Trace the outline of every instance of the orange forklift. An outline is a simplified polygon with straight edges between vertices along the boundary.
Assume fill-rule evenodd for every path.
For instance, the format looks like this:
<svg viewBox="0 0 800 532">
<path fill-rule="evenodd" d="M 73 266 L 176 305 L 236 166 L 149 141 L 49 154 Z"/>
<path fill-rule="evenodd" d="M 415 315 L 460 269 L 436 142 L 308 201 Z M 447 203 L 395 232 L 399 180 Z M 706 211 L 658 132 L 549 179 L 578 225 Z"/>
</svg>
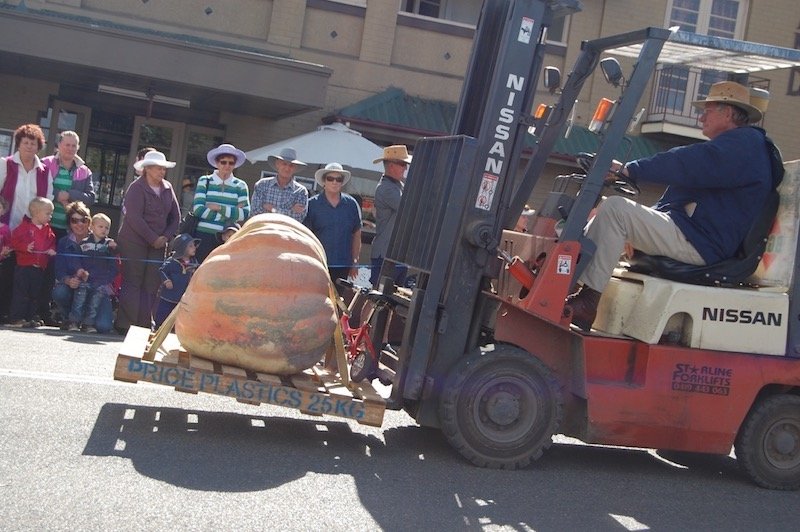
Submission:
<svg viewBox="0 0 800 532">
<path fill-rule="evenodd" d="M 342 320 L 342 334 L 335 334 L 337 368 L 321 363 L 301 374 L 286 376 L 265 375 L 202 360 L 176 348 L 176 361 L 153 359 L 168 330 L 131 329 L 118 359 L 114 378 L 132 382 L 149 381 L 192 393 L 200 391 L 229 396 L 246 403 L 283 405 L 312 415 L 331 415 L 380 426 L 385 408 L 405 411 L 422 426 L 439 427 L 455 449 L 477 466 L 512 469 L 526 466 L 541 456 L 558 433 L 593 443 L 728 455 L 733 446 L 744 470 L 760 486 L 776 489 L 800 488 L 800 289 L 792 276 L 799 252 L 797 218 L 798 163 L 788 163 L 785 180 L 733 259 L 697 270 L 655 257 L 639 261 L 638 270 L 619 268 L 604 294 L 591 332 L 570 327 L 571 311 L 564 300 L 597 246 L 582 231 L 605 188 L 605 177 L 614 157 L 625 158 L 626 134 L 658 63 L 729 71 L 738 82 L 747 83 L 747 73 L 800 66 L 800 51 L 654 27 L 586 42 L 562 87 L 560 71 L 543 67 L 547 29 L 555 20 L 581 10 L 578 0 L 485 0 L 451 136 L 420 139 L 416 147 L 378 289 L 358 291 L 365 307 Z M 557 177 L 554 189 L 537 212 L 532 233 L 511 232 L 559 137 L 569 133 L 571 112 L 585 82 L 598 66 L 607 80 L 619 89 L 618 99 L 605 101 L 592 126 L 600 142 L 596 153 L 579 161 L 586 172 Z M 786 219 L 780 208 L 791 215 L 784 241 L 792 241 L 788 273 L 780 280 L 757 275 L 771 252 L 766 248 L 773 221 Z M 531 115 L 540 78 L 558 99 Z M 396 286 L 392 277 L 398 264 L 407 269 L 412 286 Z M 613 185 L 621 193 L 636 194 L 636 187 L 622 179 Z M 377 378 L 389 387 L 378 397 L 369 382 Z M 617 56 L 632 58 L 633 69 L 625 75 Z M 531 152 L 526 168 L 521 168 L 522 153 Z"/>
<path fill-rule="evenodd" d="M 399 348 L 364 352 L 353 363 L 354 380 L 367 376 L 392 384 L 387 408 L 405 409 L 420 425 L 440 427 L 450 444 L 475 465 L 510 469 L 523 467 L 540 457 L 558 433 L 590 443 L 724 454 L 735 448 L 737 460 L 757 485 L 775 489 L 798 489 L 800 478 L 800 294 L 791 277 L 781 285 L 764 286 L 751 276 L 760 264 L 780 199 L 777 192 L 735 258 L 700 270 L 671 266 L 656 256 L 638 270 L 619 268 L 604 295 L 591 333 L 570 326 L 570 310 L 564 301 L 596 247 L 582 232 L 587 219 L 605 190 L 604 179 L 615 157 L 624 158 L 626 135 L 658 63 L 729 71 L 731 78 L 747 84 L 747 73 L 800 65 L 800 51 L 658 28 L 653 28 L 584 42 L 573 69 L 561 87 L 560 72 L 542 66 L 547 27 L 557 18 L 580 10 L 578 1 L 530 0 L 487 0 L 484 5 L 453 131 L 451 136 L 421 139 L 416 146 L 380 285 L 381 310 L 370 313 L 374 346 L 385 345 L 388 319 L 403 321 Z M 543 170 L 557 139 L 568 131 L 570 114 L 584 83 L 597 67 L 620 94 L 595 116 L 599 149 L 582 163 L 586 173 L 558 177 L 529 234 L 510 232 Z M 539 78 L 559 99 L 531 117 Z M 391 277 L 396 265 L 406 265 L 414 288 L 396 287 Z M 615 57 L 634 57 L 632 70 L 625 75 Z M 636 193 L 634 185 L 623 180 L 614 185 L 622 193 Z M 520 160 L 524 149 L 532 154 L 523 171 Z"/>
</svg>

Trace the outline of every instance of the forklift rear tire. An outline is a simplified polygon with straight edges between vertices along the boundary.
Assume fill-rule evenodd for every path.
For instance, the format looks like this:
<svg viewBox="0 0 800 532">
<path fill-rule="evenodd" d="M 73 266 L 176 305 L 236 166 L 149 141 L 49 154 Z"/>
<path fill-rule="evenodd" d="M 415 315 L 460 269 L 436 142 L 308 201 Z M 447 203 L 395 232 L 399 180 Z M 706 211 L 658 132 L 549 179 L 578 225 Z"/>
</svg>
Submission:
<svg viewBox="0 0 800 532">
<path fill-rule="evenodd" d="M 498 345 L 494 351 L 476 353 L 464 358 L 448 378 L 440 400 L 440 418 L 442 431 L 450 444 L 472 463 L 481 467 L 511 469 L 525 467 L 540 456 L 552 443 L 552 438 L 559 426 L 563 415 L 563 402 L 558 383 L 549 369 L 539 360 L 522 349 L 508 345 Z"/>
<path fill-rule="evenodd" d="M 756 484 L 767 489 L 786 490 L 796 490 L 800 488 L 800 396 L 782 394 L 770 397 L 757 404 L 748 415 L 740 430 L 735 443 L 735 451 L 737 460 L 747 474 Z"/>
</svg>

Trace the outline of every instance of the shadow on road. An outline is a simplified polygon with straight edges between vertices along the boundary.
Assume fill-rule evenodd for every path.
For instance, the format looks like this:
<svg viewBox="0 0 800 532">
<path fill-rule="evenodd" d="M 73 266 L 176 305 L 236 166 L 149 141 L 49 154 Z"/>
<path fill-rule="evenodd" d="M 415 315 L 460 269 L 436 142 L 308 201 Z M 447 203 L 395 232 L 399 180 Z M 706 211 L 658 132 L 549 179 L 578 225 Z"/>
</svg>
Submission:
<svg viewBox="0 0 800 532">
<path fill-rule="evenodd" d="M 534 466 L 522 471 L 499 471 L 476 468 L 465 462 L 449 447 L 438 431 L 412 426 L 388 429 L 378 434 L 363 434 L 341 421 L 297 419 L 108 403 L 102 408 L 83 455 L 127 457 L 141 475 L 193 490 L 232 492 L 266 491 L 313 473 L 325 475 L 343 474 L 353 478 L 362 504 L 385 530 L 479 528 L 492 524 L 516 529 L 557 530 L 623 530 L 617 516 L 630 516 L 654 529 L 671 529 L 689 522 L 705 528 L 733 528 L 753 518 L 753 510 L 735 502 L 742 497 L 763 498 L 764 504 L 757 511 L 773 516 L 795 495 L 758 490 L 739 473 L 733 458 L 697 455 L 681 464 L 678 456 L 666 461 L 646 451 L 556 443 Z"/>
<path fill-rule="evenodd" d="M 56 327 L 24 328 L 10 328 L 0 326 L 0 330 L 12 330 L 16 332 L 32 334 L 39 336 L 45 336 L 61 338 L 68 342 L 87 345 L 102 345 L 118 342 L 123 338 L 115 333 L 96 333 L 74 332 L 63 331 Z"/>
</svg>

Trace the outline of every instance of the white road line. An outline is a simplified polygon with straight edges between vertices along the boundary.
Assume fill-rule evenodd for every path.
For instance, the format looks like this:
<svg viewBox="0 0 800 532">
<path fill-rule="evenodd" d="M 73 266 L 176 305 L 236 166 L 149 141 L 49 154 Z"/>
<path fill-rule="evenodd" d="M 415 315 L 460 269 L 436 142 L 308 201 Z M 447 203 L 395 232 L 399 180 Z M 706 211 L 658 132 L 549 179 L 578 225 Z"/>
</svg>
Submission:
<svg viewBox="0 0 800 532">
<path fill-rule="evenodd" d="M 41 372 L 13 369 L 0 368 L 0 377 L 25 378 L 29 379 L 48 380 L 62 382 L 69 382 L 95 384 L 110 385 L 114 386 L 119 384 L 120 386 L 132 384 L 120 381 L 116 381 L 111 377 L 107 377 L 84 375 L 61 373 Z"/>
</svg>

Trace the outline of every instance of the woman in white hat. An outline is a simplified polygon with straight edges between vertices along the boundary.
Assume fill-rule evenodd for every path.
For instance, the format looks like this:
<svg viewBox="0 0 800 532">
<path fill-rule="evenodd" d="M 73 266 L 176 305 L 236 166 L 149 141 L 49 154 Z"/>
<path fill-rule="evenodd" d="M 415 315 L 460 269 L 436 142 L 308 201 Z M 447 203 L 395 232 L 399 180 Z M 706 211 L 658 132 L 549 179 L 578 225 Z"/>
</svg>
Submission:
<svg viewBox="0 0 800 532">
<path fill-rule="evenodd" d="M 145 154 L 143 158 L 134 164 L 134 168 L 141 173 L 141 177 L 133 182 L 126 191 L 122 207 L 122 221 L 118 239 L 120 253 L 123 258 L 123 276 L 116 327 L 119 331 L 134 325 L 151 328 L 151 314 L 160 282 L 159 267 L 164 259 L 166 246 L 177 233 L 180 220 L 180 210 L 173 187 L 165 178 L 167 169 L 175 166 L 176 162 L 168 161 L 163 153 L 154 150 Z"/>
<path fill-rule="evenodd" d="M 234 176 L 233 171 L 244 163 L 246 159 L 244 152 L 231 144 L 222 144 L 208 152 L 207 161 L 215 169 L 212 173 L 199 178 L 196 187 L 191 211 L 200 219 L 194 236 L 201 240 L 196 259 L 202 263 L 210 252 L 220 244 L 216 235 L 226 227 L 245 221 L 250 214 L 249 190 L 246 182 Z"/>
<path fill-rule="evenodd" d="M 323 191 L 308 200 L 308 212 L 304 222 L 320 240 L 326 253 L 329 273 L 332 280 L 356 276 L 361 246 L 361 210 L 356 200 L 342 191 L 351 178 L 351 173 L 343 168 L 341 164 L 334 162 L 315 172 L 315 180 Z"/>
</svg>

